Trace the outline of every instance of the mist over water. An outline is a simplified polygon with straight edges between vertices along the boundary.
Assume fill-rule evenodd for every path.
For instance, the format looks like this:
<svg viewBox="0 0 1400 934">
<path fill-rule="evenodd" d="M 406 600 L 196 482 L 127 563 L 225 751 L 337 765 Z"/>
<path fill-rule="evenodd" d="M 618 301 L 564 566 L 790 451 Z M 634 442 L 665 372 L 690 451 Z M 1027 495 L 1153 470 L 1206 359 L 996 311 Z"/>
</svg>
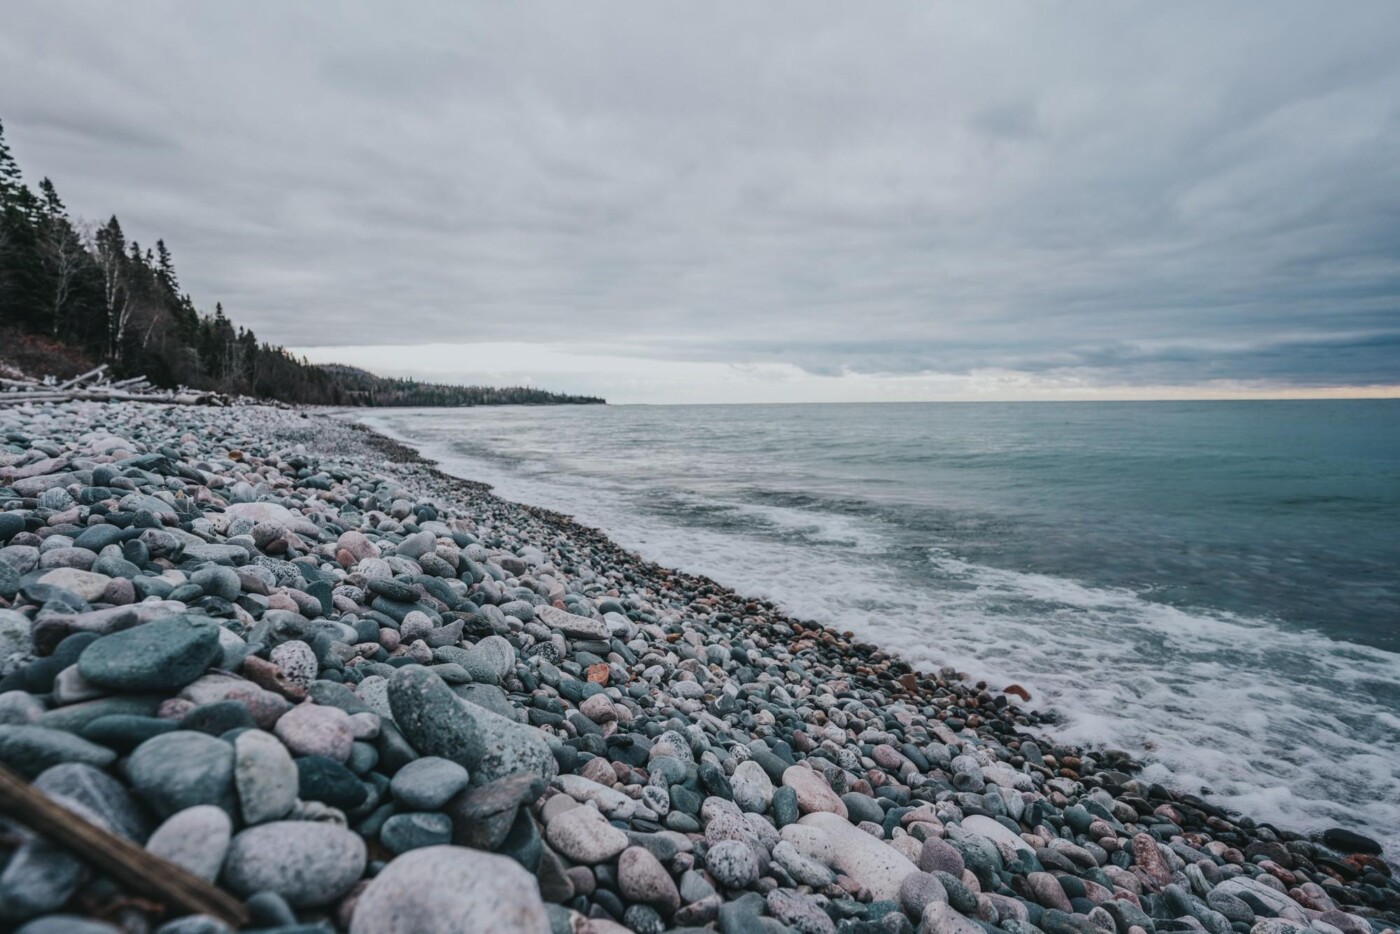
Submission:
<svg viewBox="0 0 1400 934">
<path fill-rule="evenodd" d="M 651 560 L 708 576 L 743 593 L 773 598 L 795 615 L 852 630 L 928 669 L 947 664 L 1001 686 L 1017 681 L 1062 718 L 1054 733 L 1068 741 L 1126 748 L 1149 762 L 1149 777 L 1297 830 L 1349 825 L 1400 850 L 1400 482 L 1400 401 L 1085 403 L 504 408 L 376 411 L 365 422 L 415 445 L 455 474 L 489 483 L 504 497 L 572 514 Z"/>
</svg>

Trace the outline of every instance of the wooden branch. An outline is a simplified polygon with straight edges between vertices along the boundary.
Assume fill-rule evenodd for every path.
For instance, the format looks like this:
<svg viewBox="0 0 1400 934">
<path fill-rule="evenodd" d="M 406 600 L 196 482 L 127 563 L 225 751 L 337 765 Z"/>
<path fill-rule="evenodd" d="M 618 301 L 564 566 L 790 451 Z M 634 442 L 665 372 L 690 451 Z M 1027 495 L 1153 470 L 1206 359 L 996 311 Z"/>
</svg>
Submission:
<svg viewBox="0 0 1400 934">
<path fill-rule="evenodd" d="M 32 787 L 14 772 L 0 764 L 0 811 L 134 890 L 159 899 L 185 913 L 211 915 L 237 930 L 249 922 L 247 910 L 237 898 L 176 865 L 152 855 L 140 846 L 89 823 Z"/>
<path fill-rule="evenodd" d="M 54 388 L 57 390 L 63 390 L 80 384 L 89 379 L 97 376 L 104 372 L 107 368 L 107 364 L 103 364 L 98 367 L 83 374 L 67 381 Z"/>
</svg>

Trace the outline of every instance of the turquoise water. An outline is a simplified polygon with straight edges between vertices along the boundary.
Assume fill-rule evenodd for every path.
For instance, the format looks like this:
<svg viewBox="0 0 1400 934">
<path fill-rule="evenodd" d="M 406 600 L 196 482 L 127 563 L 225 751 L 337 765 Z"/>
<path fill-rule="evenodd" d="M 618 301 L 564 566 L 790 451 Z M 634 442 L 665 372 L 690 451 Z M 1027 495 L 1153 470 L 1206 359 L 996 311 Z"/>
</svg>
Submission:
<svg viewBox="0 0 1400 934">
<path fill-rule="evenodd" d="M 848 628 L 930 667 L 947 663 L 1002 684 L 1018 680 L 1061 715 L 1064 738 L 1132 748 L 1179 785 L 1293 826 L 1345 823 L 1400 842 L 1400 401 L 940 404 L 515 408 L 376 412 L 371 422 L 420 446 L 455 472 L 492 483 L 506 497 L 571 513 L 652 559 L 701 573 L 744 592 L 773 597 L 799 615 Z"/>
</svg>

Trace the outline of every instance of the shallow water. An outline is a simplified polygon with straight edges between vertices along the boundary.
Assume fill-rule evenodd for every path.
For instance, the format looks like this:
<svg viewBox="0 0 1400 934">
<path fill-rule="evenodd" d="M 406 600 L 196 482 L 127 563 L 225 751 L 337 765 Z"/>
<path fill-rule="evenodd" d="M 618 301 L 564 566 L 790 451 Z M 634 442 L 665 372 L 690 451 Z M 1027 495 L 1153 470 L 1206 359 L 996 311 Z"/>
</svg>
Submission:
<svg viewBox="0 0 1400 934">
<path fill-rule="evenodd" d="M 1350 825 L 1400 850 L 1400 428 L 1400 401 L 946 404 L 510 408 L 375 411 L 365 421 L 413 444 L 456 474 L 490 483 L 505 497 L 571 514 L 652 560 L 709 576 L 742 592 L 774 598 L 796 615 L 851 629 L 927 668 L 948 664 L 1001 685 L 1019 681 L 1062 716 L 1061 738 L 1131 749 L 1151 761 L 1150 776 L 1268 820 L 1303 829 Z"/>
</svg>

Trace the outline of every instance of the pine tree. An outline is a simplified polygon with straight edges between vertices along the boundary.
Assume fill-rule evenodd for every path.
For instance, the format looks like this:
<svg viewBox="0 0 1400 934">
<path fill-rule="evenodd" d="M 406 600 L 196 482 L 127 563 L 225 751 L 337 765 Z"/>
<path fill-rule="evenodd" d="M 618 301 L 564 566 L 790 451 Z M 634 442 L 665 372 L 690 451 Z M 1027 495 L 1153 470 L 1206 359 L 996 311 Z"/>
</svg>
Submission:
<svg viewBox="0 0 1400 934">
<path fill-rule="evenodd" d="M 7 207 L 17 195 L 18 191 L 23 188 L 22 176 L 17 163 L 13 156 L 4 135 L 3 121 L 0 121 L 0 208 Z"/>
<path fill-rule="evenodd" d="M 158 239 L 156 244 L 157 266 L 158 274 L 162 282 L 173 296 L 179 295 L 178 281 L 174 268 L 171 254 L 162 239 Z"/>
</svg>

